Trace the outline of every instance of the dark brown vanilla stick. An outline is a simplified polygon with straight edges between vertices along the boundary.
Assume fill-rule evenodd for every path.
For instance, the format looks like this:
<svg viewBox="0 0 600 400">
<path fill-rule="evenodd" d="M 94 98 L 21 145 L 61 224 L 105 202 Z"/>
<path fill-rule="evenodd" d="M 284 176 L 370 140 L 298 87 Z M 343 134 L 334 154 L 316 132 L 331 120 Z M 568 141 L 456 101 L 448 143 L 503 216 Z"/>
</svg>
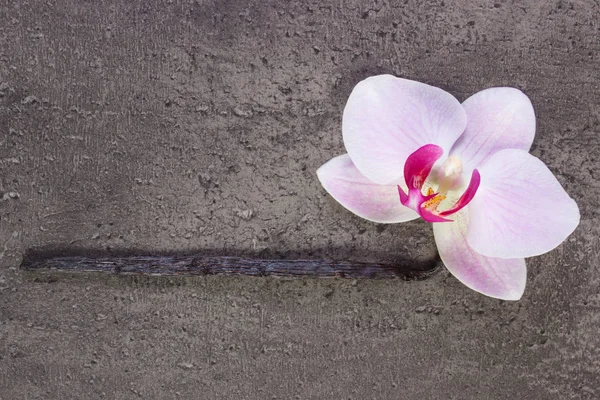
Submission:
<svg viewBox="0 0 600 400">
<path fill-rule="evenodd" d="M 117 274 L 140 274 L 174 276 L 197 275 L 238 275 L 261 276 L 316 277 L 329 277 L 382 279 L 397 278 L 406 280 L 423 279 L 431 275 L 441 263 L 433 261 L 424 266 L 420 265 L 420 269 L 401 268 L 390 264 L 323 260 L 270 260 L 254 258 L 223 256 L 188 255 L 178 256 L 149 256 L 121 256 L 99 257 L 70 256 L 28 259 L 23 260 L 22 268 L 28 270 L 39 270 L 46 269 L 75 272 L 84 271 Z"/>
</svg>

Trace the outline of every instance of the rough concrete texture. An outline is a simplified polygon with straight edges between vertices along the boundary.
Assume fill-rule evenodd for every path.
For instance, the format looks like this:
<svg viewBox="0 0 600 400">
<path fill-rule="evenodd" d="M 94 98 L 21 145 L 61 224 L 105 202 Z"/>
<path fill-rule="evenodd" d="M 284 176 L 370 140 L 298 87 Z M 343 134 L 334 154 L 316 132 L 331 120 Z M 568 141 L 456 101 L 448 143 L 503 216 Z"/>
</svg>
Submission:
<svg viewBox="0 0 600 400">
<path fill-rule="evenodd" d="M 0 223 L 0 399 L 490 399 L 600 399 L 599 185 L 600 67 L 600 6 L 594 1 L 316 1 L 18 1 L 0 0 Z M 200 249 L 288 257 L 296 255 L 386 261 L 431 259 L 436 253 L 430 226 L 421 221 L 389 226 L 373 224 L 353 216 L 327 196 L 315 177 L 316 168 L 344 150 L 340 130 L 344 102 L 358 80 L 380 73 L 389 73 L 442 87 L 462 100 L 480 89 L 502 85 L 519 87 L 530 96 L 538 116 L 538 131 L 532 152 L 546 162 L 581 208 L 582 224 L 556 251 L 528 260 L 528 286 L 521 302 L 502 302 L 472 292 L 443 270 L 426 281 L 369 281 L 219 277 L 167 279 L 25 272 L 17 268 L 26 249 L 69 245 L 97 250 L 191 251 Z"/>
</svg>

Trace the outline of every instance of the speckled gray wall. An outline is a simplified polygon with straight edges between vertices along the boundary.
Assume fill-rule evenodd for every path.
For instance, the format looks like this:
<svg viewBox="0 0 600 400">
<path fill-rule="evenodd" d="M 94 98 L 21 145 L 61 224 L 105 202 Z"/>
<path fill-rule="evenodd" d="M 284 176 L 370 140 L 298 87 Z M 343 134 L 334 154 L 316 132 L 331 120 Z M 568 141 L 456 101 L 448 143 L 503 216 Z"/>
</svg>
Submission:
<svg viewBox="0 0 600 400">
<path fill-rule="evenodd" d="M 600 397 L 598 331 L 600 327 L 598 198 L 600 99 L 600 7 L 593 1 L 522 2 L 452 1 L 251 1 L 60 1 L 0 2 L 0 213 L 0 399 L 43 398 L 129 398 L 334 399 L 592 399 Z M 484 88 L 503 85 L 519 87 L 531 98 L 539 120 L 532 152 L 546 163 L 580 207 L 583 221 L 573 236 L 554 252 L 529 260 L 528 287 L 520 303 L 506 303 L 471 292 L 443 270 L 426 282 L 209 278 L 165 280 L 26 273 L 17 269 L 24 251 L 35 246 L 72 246 L 104 250 L 184 251 L 206 249 L 286 256 L 297 254 L 364 260 L 432 259 L 437 254 L 430 227 L 423 220 L 397 225 L 376 225 L 352 216 L 327 195 L 316 180 L 315 170 L 331 157 L 344 152 L 340 127 L 344 102 L 357 81 L 378 73 L 389 73 L 441 87 L 461 100 Z"/>
</svg>

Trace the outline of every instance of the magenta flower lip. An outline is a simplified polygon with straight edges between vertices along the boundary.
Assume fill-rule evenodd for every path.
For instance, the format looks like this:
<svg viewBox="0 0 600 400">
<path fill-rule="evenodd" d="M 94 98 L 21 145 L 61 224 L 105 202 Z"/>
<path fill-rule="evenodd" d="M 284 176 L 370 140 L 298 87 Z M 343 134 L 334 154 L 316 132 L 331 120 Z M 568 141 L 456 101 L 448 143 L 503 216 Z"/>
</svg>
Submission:
<svg viewBox="0 0 600 400">
<path fill-rule="evenodd" d="M 432 223 L 436 242 L 442 260 L 450 272 L 468 287 L 489 296 L 507 300 L 518 300 L 524 292 L 526 281 L 525 258 L 545 253 L 557 247 L 572 233 L 579 223 L 579 209 L 544 163 L 528 153 L 535 135 L 535 114 L 530 100 L 518 89 L 506 87 L 491 88 L 476 93 L 461 104 L 450 94 L 441 89 L 418 82 L 386 75 L 369 77 L 356 85 L 344 110 L 342 129 L 345 147 L 348 153 L 334 158 L 318 169 L 317 174 L 324 188 L 343 206 L 360 217 L 379 223 L 399 223 L 419 218 Z"/>
<path fill-rule="evenodd" d="M 433 189 L 429 187 L 427 195 L 423 195 L 422 191 L 425 181 L 429 175 L 435 163 L 442 156 L 443 151 L 439 146 L 432 144 L 428 144 L 423 146 L 410 155 L 407 159 L 404 170 L 405 183 L 408 187 L 408 194 L 398 185 L 398 190 L 401 202 L 404 206 L 414 209 L 426 222 L 452 222 L 452 220 L 445 218 L 459 211 L 467 205 L 474 197 L 480 183 L 480 175 L 476 168 L 473 172 L 469 185 L 454 205 L 447 209 L 442 211 L 438 210 L 440 203 L 446 199 L 445 193 L 435 193 Z M 452 182 L 438 186 L 450 188 L 453 187 L 458 176 L 447 176 Z M 442 176 L 440 180 L 446 178 L 446 176 Z"/>
</svg>

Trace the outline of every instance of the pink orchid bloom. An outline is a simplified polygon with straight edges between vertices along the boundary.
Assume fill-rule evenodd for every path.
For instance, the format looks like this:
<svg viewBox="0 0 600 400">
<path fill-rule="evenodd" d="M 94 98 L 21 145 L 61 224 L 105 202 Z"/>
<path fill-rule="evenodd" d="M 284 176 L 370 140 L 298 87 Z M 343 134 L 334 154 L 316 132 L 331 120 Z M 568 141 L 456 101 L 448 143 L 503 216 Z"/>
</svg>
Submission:
<svg viewBox="0 0 600 400">
<path fill-rule="evenodd" d="M 474 94 L 461 105 L 451 94 L 429 85 L 388 75 L 369 77 L 354 88 L 345 107 L 342 126 L 344 143 L 348 153 L 334 158 L 319 168 L 317 174 L 324 188 L 343 206 L 360 217 L 379 223 L 400 223 L 420 217 L 433 224 L 434 235 L 441 259 L 452 274 L 468 287 L 488 296 L 508 300 L 520 300 L 526 284 L 526 258 L 549 252 L 563 242 L 579 224 L 579 209 L 544 163 L 528 153 L 535 134 L 535 115 L 530 99 L 519 90 L 506 87 L 490 88 Z"/>
</svg>

